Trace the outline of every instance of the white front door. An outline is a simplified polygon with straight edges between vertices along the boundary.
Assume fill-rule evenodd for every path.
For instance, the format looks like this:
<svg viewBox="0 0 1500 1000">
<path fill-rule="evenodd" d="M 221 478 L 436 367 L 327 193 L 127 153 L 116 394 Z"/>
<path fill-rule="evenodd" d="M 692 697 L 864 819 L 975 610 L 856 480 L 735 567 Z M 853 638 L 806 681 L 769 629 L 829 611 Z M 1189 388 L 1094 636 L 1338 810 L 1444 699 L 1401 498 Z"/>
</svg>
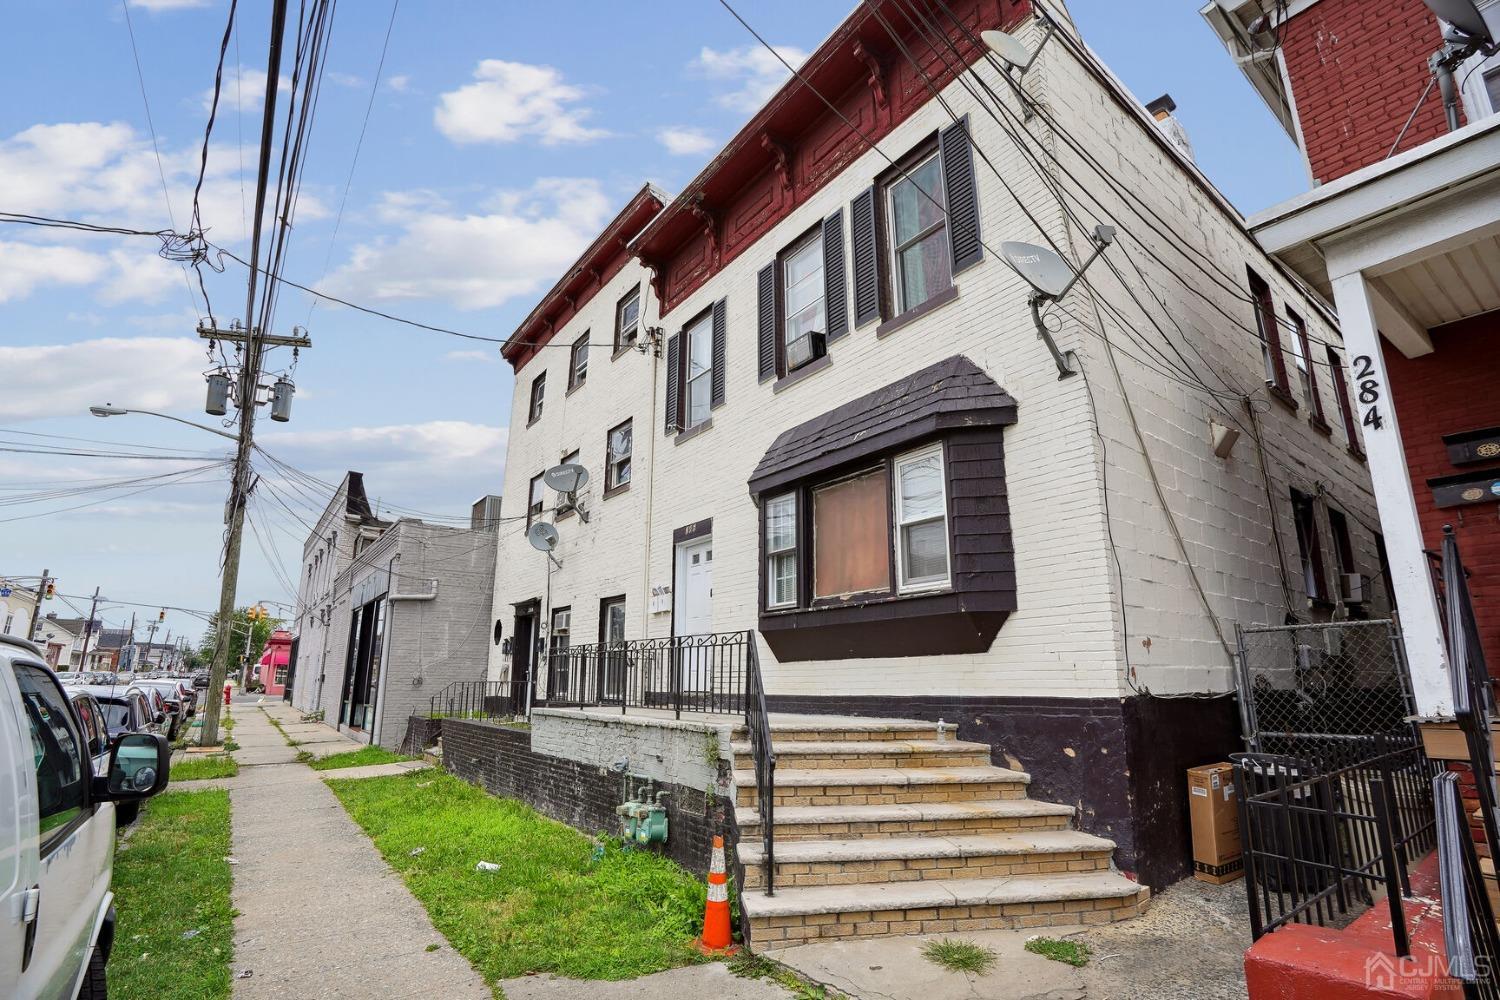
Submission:
<svg viewBox="0 0 1500 1000">
<path fill-rule="evenodd" d="M 673 635 L 678 636 L 702 635 L 712 631 L 712 576 L 713 540 L 709 538 L 681 544 L 676 549 L 676 577 L 674 593 Z M 708 651 L 688 648 L 681 654 L 682 686 L 684 693 L 702 690 L 705 678 L 698 675 L 706 674 L 710 656 Z"/>
</svg>

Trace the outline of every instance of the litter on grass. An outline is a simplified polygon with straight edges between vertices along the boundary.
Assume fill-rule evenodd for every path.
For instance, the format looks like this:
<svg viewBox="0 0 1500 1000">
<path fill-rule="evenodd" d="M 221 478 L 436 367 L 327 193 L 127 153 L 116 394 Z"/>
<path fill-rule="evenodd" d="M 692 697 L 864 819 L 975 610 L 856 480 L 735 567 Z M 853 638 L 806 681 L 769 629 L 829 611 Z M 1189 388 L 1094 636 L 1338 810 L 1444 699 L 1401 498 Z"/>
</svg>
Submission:
<svg viewBox="0 0 1500 1000">
<path fill-rule="evenodd" d="M 499 871 L 502 867 L 498 864 L 487 861 L 479 861 L 476 865 L 476 871 L 489 872 Z"/>
<path fill-rule="evenodd" d="M 409 856 L 415 857 L 425 853 L 427 847 L 423 846 L 419 846 L 409 851 Z"/>
</svg>

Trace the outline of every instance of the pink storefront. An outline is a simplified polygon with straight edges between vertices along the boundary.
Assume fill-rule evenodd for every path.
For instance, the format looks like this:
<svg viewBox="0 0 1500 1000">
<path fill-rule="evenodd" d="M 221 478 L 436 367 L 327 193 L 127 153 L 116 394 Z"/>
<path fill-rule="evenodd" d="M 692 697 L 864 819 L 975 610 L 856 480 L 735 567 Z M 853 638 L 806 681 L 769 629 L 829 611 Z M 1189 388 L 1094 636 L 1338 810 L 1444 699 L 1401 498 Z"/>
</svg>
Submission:
<svg viewBox="0 0 1500 1000">
<path fill-rule="evenodd" d="M 265 649 L 257 667 L 257 677 L 263 683 L 265 694 L 280 697 L 285 689 L 289 667 L 292 636 L 288 631 L 276 630 L 268 640 Z"/>
</svg>

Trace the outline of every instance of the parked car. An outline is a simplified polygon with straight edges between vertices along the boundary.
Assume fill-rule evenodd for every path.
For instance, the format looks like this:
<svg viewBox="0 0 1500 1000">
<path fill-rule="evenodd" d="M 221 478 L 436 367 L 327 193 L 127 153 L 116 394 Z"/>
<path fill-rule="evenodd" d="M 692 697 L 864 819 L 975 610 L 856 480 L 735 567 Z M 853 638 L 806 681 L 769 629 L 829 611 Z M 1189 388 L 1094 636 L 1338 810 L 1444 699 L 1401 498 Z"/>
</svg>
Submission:
<svg viewBox="0 0 1500 1000">
<path fill-rule="evenodd" d="M 92 773 L 96 776 L 107 775 L 112 740 L 105 722 L 103 710 L 92 694 L 80 687 L 65 685 L 64 689 L 73 707 L 83 731 L 92 762 Z"/>
<path fill-rule="evenodd" d="M 159 720 L 148 693 L 134 686 L 96 687 L 91 686 L 80 689 L 92 696 L 101 709 L 111 745 L 122 735 L 133 732 L 163 733 L 162 723 L 164 719 Z"/>
<path fill-rule="evenodd" d="M 186 703 L 182 693 L 174 680 L 137 680 L 133 686 L 141 689 L 153 698 L 153 705 L 159 700 L 159 710 L 168 716 L 162 723 L 169 740 L 175 740 L 179 732 L 186 730 L 188 716 Z"/>
<path fill-rule="evenodd" d="M 208 671 L 197 671 L 192 676 L 192 686 L 196 689 L 205 689 L 209 687 L 210 675 Z"/>
<path fill-rule="evenodd" d="M 7 995 L 23 1000 L 102 1000 L 107 996 L 106 968 L 117 924 L 111 889 L 117 804 L 136 804 L 163 789 L 168 781 L 170 749 L 160 734 L 130 733 L 114 744 L 104 777 L 91 773 L 86 736 L 62 688 L 35 645 L 17 637 L 0 634 L 0 983 L 8 983 Z"/>
</svg>

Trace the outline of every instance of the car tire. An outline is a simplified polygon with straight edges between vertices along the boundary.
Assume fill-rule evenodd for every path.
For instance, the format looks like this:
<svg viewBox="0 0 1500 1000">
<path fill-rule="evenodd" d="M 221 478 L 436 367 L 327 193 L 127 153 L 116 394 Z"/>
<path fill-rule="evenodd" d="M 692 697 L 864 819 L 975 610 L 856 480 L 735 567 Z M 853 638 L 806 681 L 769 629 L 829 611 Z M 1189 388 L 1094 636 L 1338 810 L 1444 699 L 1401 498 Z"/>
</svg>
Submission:
<svg viewBox="0 0 1500 1000">
<path fill-rule="evenodd" d="M 135 822 L 139 815 L 140 807 L 140 801 L 121 803 L 116 804 L 116 819 L 117 827 L 127 826 Z"/>
<path fill-rule="evenodd" d="M 108 990 L 107 985 L 106 960 L 102 952 L 96 947 L 92 952 L 78 996 L 78 1000 L 107 1000 Z"/>
</svg>

